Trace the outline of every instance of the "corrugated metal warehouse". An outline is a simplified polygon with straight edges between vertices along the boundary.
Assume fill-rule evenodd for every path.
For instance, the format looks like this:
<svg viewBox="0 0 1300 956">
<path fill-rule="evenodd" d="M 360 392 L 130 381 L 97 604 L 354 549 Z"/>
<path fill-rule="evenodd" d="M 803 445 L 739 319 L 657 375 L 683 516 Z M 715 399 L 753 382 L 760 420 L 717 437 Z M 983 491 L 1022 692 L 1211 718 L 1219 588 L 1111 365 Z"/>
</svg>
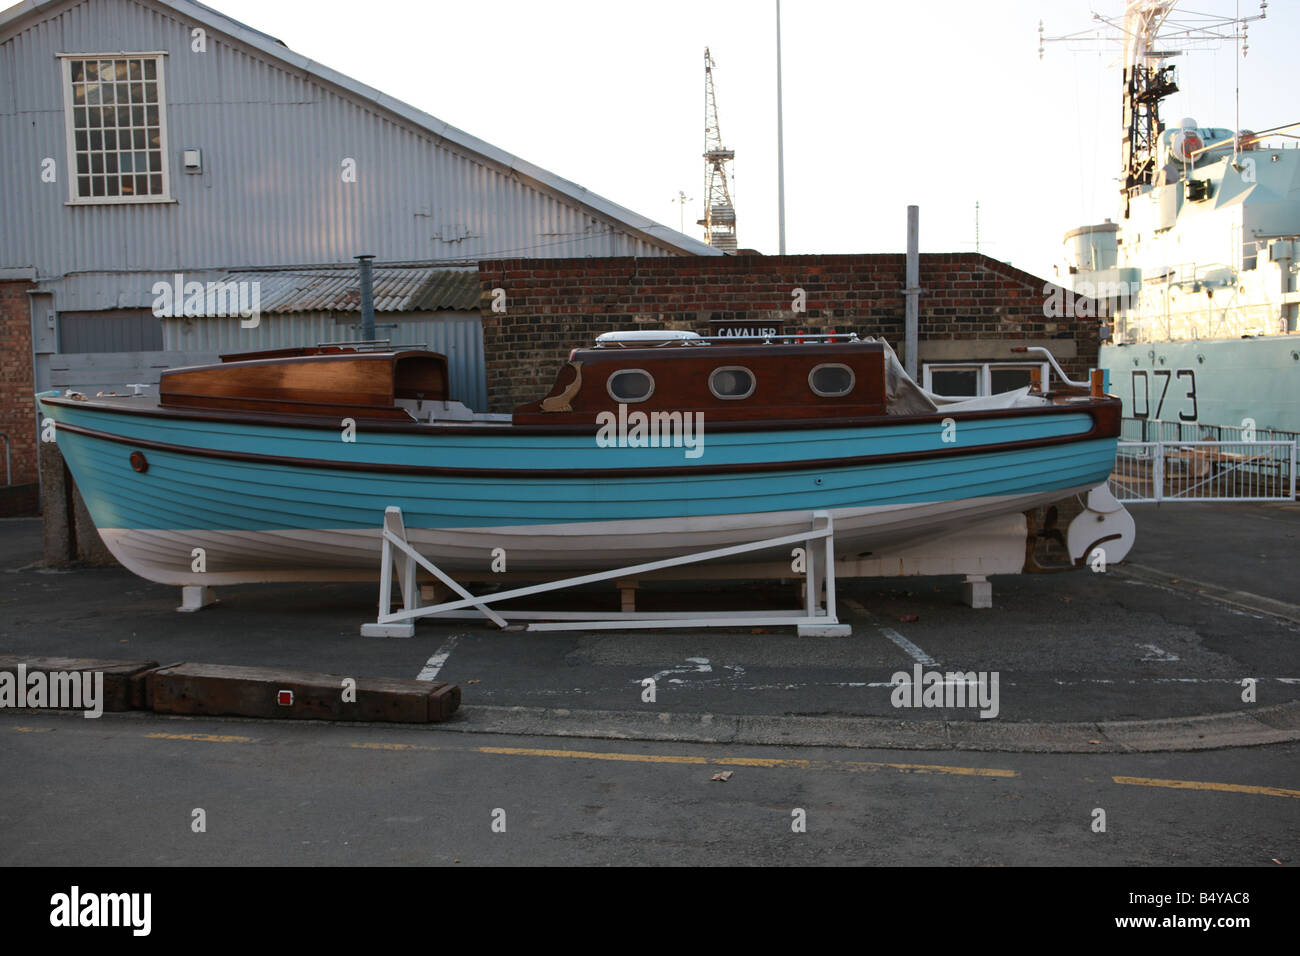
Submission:
<svg viewBox="0 0 1300 956">
<path fill-rule="evenodd" d="M 375 255 L 379 335 L 445 351 L 452 363 L 454 396 L 479 409 L 486 403 L 475 263 L 500 257 L 713 255 L 717 250 L 649 220 L 292 51 L 280 41 L 188 0 L 29 0 L 0 13 L 0 307 L 6 342 L 22 359 L 5 366 L 0 427 L 14 442 L 20 480 L 35 480 L 33 390 L 54 387 L 93 389 L 157 381 L 160 368 L 215 359 L 217 352 L 359 337 L 354 255 Z M 157 284 L 178 282 L 258 282 L 261 290 L 261 322 L 245 329 L 238 316 L 195 315 L 159 318 Z"/>
</svg>

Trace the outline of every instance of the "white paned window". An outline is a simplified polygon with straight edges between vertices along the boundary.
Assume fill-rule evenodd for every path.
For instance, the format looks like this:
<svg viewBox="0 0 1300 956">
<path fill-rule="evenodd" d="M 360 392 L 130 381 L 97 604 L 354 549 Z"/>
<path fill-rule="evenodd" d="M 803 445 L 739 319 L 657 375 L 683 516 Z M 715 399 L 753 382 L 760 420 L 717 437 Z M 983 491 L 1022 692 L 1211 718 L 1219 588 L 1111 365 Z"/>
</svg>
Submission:
<svg viewBox="0 0 1300 956">
<path fill-rule="evenodd" d="M 947 397 L 976 397 L 992 395 L 1015 390 L 1031 384 L 1031 369 L 1039 369 L 1040 382 L 1048 383 L 1048 366 L 1043 363 L 928 363 L 924 365 L 923 387 L 930 392 Z"/>
<path fill-rule="evenodd" d="M 62 57 L 68 153 L 69 202 L 77 204 L 171 202 L 167 147 L 163 54 L 116 54 L 108 55 L 66 55 Z"/>
</svg>

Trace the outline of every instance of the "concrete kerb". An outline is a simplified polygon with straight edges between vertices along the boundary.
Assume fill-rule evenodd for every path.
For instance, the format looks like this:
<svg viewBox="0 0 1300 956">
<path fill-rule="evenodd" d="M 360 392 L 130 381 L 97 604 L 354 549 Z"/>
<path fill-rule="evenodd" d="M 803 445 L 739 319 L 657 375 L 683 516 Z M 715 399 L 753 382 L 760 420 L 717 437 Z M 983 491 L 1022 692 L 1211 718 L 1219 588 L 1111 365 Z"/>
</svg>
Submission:
<svg viewBox="0 0 1300 956">
<path fill-rule="evenodd" d="M 421 719 L 439 720 L 438 729 L 465 733 L 756 746 L 824 747 L 891 750 L 1050 753 L 1190 751 L 1276 744 L 1300 740 L 1300 700 L 1248 710 L 1200 716 L 1123 721 L 1011 722 L 992 720 L 905 720 L 873 716 L 751 715 L 473 705 L 458 713 L 459 691 L 452 685 L 407 680 L 361 679 L 368 695 L 379 700 L 414 693 L 421 698 L 439 689 L 455 690 L 456 701 L 439 713 Z M 241 714 L 250 719 L 291 716 L 311 723 L 326 712 L 317 706 L 300 711 L 293 693 L 283 710 L 271 692 L 281 685 L 318 690 L 323 699 L 338 695 L 338 676 L 265 669 L 182 664 L 159 668 L 152 662 L 125 662 L 50 658 L 25 660 L 35 669 L 126 670 L 124 679 L 163 682 L 174 669 L 182 681 L 191 670 L 208 680 L 197 687 L 183 687 L 182 706 L 153 707 L 154 689 L 143 695 L 125 693 L 119 707 L 225 719 Z M 367 713 L 369 721 L 399 728 L 382 706 Z M 329 723 L 362 726 L 348 707 Z M 25 659 L 0 657 L 0 669 L 11 670 Z M 223 707 L 205 703 L 209 690 Z"/>
<path fill-rule="evenodd" d="M 1044 723 L 984 721 L 906 721 L 877 717 L 769 716 L 601 711 L 471 705 L 436 730 L 456 732 L 694 743 L 944 751 L 1073 753 L 1170 752 L 1266 745 L 1300 740 L 1300 701 L 1250 711 L 1183 718 L 1109 722 Z"/>
<path fill-rule="evenodd" d="M 1253 711 L 1178 718 L 1131 721 L 1039 723 L 987 721 L 905 721 L 879 717 L 773 716 L 630 712 L 474 705 L 457 712 L 449 721 L 435 724 L 404 724 L 346 721 L 293 721 L 300 725 L 381 727 L 388 731 L 479 734 L 595 740 L 748 746 L 823 747 L 868 750 L 1029 753 L 1138 753 L 1175 752 L 1264 746 L 1300 740 L 1300 701 L 1262 707 Z M 239 724 L 281 723 L 263 718 L 218 716 L 194 717 L 135 711 L 106 715 L 104 719 L 179 720 L 211 720 Z M 29 716 L 60 711 L 8 711 Z"/>
</svg>

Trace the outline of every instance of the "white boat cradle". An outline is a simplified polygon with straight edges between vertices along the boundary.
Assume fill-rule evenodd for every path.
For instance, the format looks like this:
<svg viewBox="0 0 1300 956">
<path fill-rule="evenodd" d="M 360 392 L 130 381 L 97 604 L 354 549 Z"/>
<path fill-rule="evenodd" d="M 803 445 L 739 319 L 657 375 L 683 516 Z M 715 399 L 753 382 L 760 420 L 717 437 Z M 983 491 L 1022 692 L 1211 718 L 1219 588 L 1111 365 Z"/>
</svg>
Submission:
<svg viewBox="0 0 1300 956">
<path fill-rule="evenodd" d="M 1025 570 L 1028 524 L 1024 514 L 1001 515 L 960 531 L 872 556 L 836 557 L 833 516 L 827 511 L 811 511 L 808 531 L 475 596 L 419 552 L 408 542 L 400 508 L 389 506 L 383 518 L 377 622 L 361 625 L 362 637 L 412 638 L 417 620 L 488 620 L 503 629 L 534 631 L 609 630 L 633 628 L 795 627 L 799 636 L 850 636 L 851 628 L 837 619 L 836 577 L 963 575 L 962 600 L 972 608 L 992 608 L 991 574 L 1019 574 Z M 804 548 L 803 605 L 802 609 L 722 612 L 678 611 L 647 612 L 633 609 L 638 580 L 798 579 L 789 560 L 756 563 L 701 564 L 784 546 Z M 1075 563 L 1101 552 L 1106 564 L 1122 561 L 1134 542 L 1134 520 L 1103 484 L 1089 491 L 1085 506 L 1067 528 L 1068 555 Z M 624 594 L 621 612 L 497 610 L 490 605 L 602 581 L 614 581 Z M 417 574 L 421 567 L 460 598 L 424 605 Z M 399 586 L 403 606 L 393 610 L 393 583 Z M 509 580 L 511 575 L 478 576 L 477 580 Z"/>
<path fill-rule="evenodd" d="M 508 620 L 534 620 L 522 627 L 523 631 L 548 631 L 626 628 L 630 623 L 642 628 L 776 626 L 796 625 L 799 636 L 849 636 L 851 628 L 837 620 L 832 516 L 826 511 L 814 511 L 808 531 L 529 586 L 476 597 L 412 547 L 407 540 L 400 508 L 389 506 L 384 515 L 378 622 L 361 626 L 362 637 L 413 637 L 415 621 L 422 618 L 460 619 L 486 617 L 503 630 L 511 627 Z M 745 612 L 646 612 L 640 611 L 598 612 L 494 610 L 490 604 L 607 580 L 624 579 L 679 566 L 730 557 L 787 545 L 804 547 L 804 608 L 800 610 Z M 423 607 L 416 572 L 421 566 L 462 598 Z M 394 572 L 402 594 L 402 610 L 392 611 Z M 814 544 L 824 542 L 820 561 Z M 819 601 L 823 583 L 826 591 L 825 606 Z"/>
</svg>

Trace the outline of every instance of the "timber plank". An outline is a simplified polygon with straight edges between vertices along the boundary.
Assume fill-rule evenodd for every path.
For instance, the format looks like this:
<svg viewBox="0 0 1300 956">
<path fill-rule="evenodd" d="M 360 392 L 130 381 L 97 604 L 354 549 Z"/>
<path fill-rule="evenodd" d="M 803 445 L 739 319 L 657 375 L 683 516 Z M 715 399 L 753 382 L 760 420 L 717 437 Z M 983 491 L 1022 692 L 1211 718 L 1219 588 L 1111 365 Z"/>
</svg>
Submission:
<svg viewBox="0 0 1300 956">
<path fill-rule="evenodd" d="M 263 668 L 183 662 L 151 671 L 146 681 L 146 707 L 160 713 L 220 716 L 224 715 L 268 718 L 417 723 L 439 722 L 449 719 L 460 705 L 460 688 L 448 683 L 386 678 L 355 677 L 355 700 L 344 700 L 346 675 Z M 280 691 L 292 692 L 292 704 L 280 703 Z"/>
</svg>

